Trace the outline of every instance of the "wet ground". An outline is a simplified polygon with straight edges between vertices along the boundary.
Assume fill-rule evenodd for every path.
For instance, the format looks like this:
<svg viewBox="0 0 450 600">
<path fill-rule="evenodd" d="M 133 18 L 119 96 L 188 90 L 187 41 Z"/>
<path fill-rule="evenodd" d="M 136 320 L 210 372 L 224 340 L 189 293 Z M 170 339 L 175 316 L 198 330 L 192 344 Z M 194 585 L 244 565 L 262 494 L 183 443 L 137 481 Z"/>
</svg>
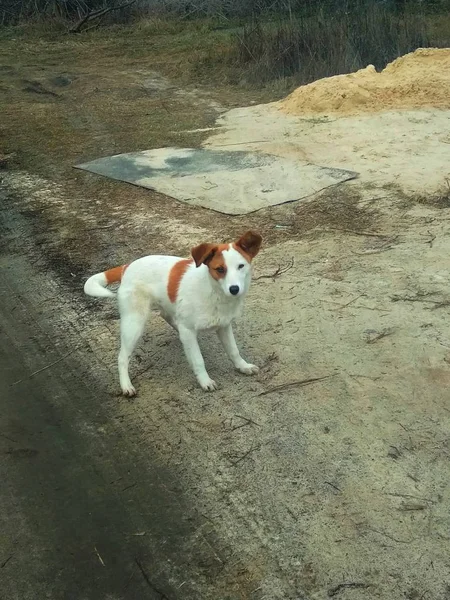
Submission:
<svg viewBox="0 0 450 600">
<path fill-rule="evenodd" d="M 82 342 L 74 333 L 65 340 L 55 333 L 42 314 L 45 290 L 52 287 L 51 277 L 47 279 L 30 264 L 29 245 L 21 243 L 30 233 L 24 220 L 4 207 L 1 213 L 0 357 L 2 389 L 0 424 L 1 513 L 0 568 L 0 595 L 4 600 L 131 598 L 141 599 L 182 598 L 191 597 L 191 584 L 183 579 L 191 561 L 199 558 L 183 549 L 190 538 L 196 534 L 199 523 L 195 512 L 185 499 L 173 473 L 152 459 L 152 440 L 148 439 L 144 452 L 131 445 L 108 417 L 108 405 L 112 400 L 99 383 L 81 368 L 76 355 L 84 350 Z"/>
</svg>

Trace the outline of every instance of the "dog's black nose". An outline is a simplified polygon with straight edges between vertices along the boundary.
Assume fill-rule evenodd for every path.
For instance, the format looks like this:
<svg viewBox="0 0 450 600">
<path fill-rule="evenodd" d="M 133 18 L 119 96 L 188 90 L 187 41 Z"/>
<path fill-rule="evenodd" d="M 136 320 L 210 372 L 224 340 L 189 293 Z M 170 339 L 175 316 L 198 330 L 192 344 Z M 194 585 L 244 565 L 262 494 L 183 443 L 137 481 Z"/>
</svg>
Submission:
<svg viewBox="0 0 450 600">
<path fill-rule="evenodd" d="M 232 295 L 237 295 L 239 292 L 239 286 L 235 285 L 231 285 L 233 286 L 230 286 L 229 290 Z"/>
</svg>

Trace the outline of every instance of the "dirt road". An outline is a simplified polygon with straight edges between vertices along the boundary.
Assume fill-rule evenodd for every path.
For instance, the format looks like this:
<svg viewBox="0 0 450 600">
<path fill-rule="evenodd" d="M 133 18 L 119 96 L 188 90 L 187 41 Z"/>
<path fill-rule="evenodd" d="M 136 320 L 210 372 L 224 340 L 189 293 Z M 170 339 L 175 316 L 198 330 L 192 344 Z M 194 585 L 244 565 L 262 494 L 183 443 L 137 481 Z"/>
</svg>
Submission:
<svg viewBox="0 0 450 600">
<path fill-rule="evenodd" d="M 151 57 L 145 55 L 147 72 L 130 51 L 120 63 L 114 38 L 99 50 L 96 41 L 64 40 L 43 46 L 37 68 L 34 45 L 12 40 L 2 50 L 8 70 L 3 127 L 13 159 L 2 175 L 0 259 L 2 393 L 0 435 L 1 478 L 0 599 L 5 600 L 97 600 L 160 599 L 177 600 L 368 600 L 447 600 L 450 587 L 448 549 L 450 525 L 449 407 L 450 353 L 448 266 L 450 239 L 448 193 L 418 198 L 369 177 L 361 167 L 361 179 L 318 195 L 306 203 L 293 203 L 246 216 L 233 218 L 190 207 L 145 190 L 74 171 L 74 162 L 136 148 L 200 143 L 184 130 L 211 125 L 216 111 L 206 90 L 183 95 L 178 88 L 150 85 Z M 232 238 L 251 225 L 262 232 L 265 247 L 255 262 L 256 278 L 235 333 L 244 357 L 262 366 L 259 377 L 249 379 L 231 371 L 212 335 L 201 340 L 209 372 L 221 386 L 214 395 L 198 390 L 175 335 L 163 321 L 154 319 L 139 345 L 130 370 L 140 395 L 132 402 L 119 397 L 116 368 L 118 320 L 115 304 L 87 299 L 81 290 L 87 275 L 149 253 L 187 254 L 194 243 Z M 320 144 L 311 149 L 312 129 L 334 141 L 332 131 L 347 129 L 345 121 L 307 123 L 293 151 L 324 152 Z M 64 72 L 69 81 L 62 90 L 54 86 Z M 408 144 L 397 150 L 407 168 Z M 28 81 L 37 81 L 55 92 L 49 95 Z M 377 157 L 367 163 L 375 173 L 379 165 Z"/>
<path fill-rule="evenodd" d="M 153 460 L 151 436 L 139 451 L 116 430 L 108 415 L 109 398 L 100 384 L 79 365 L 76 354 L 85 350 L 82 340 L 75 333 L 64 338 L 51 328 L 42 313 L 45 290 L 53 286 L 33 266 L 24 243 L 30 233 L 24 220 L 4 206 L 1 215 L 0 363 L 2 386 L 0 425 L 0 465 L 2 486 L 0 493 L 1 534 L 0 545 L 0 597 L 5 600 L 132 598 L 140 599 L 191 598 L 190 566 L 196 552 L 186 551 L 186 542 L 197 534 L 198 516 L 183 496 L 173 472 Z"/>
</svg>

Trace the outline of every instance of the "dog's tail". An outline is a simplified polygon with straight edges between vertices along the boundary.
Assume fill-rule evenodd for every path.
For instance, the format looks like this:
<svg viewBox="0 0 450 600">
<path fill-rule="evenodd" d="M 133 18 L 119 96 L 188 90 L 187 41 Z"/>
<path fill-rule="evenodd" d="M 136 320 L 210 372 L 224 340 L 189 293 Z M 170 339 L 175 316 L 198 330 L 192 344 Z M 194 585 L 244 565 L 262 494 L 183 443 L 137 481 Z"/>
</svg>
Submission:
<svg viewBox="0 0 450 600">
<path fill-rule="evenodd" d="M 115 293 L 110 290 L 106 289 L 108 285 L 121 282 L 123 275 L 128 265 L 123 265 L 108 270 L 104 272 L 92 275 L 85 283 L 84 287 L 84 291 L 87 295 L 95 297 L 107 298 L 115 297 Z"/>
</svg>

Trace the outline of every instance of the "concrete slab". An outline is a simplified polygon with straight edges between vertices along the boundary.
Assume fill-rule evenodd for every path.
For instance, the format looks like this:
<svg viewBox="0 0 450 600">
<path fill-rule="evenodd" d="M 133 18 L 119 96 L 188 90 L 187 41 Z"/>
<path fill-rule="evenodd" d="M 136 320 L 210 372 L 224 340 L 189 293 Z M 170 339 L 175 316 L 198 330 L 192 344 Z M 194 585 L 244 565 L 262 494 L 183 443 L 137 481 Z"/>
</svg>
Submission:
<svg viewBox="0 0 450 600">
<path fill-rule="evenodd" d="M 248 214 L 271 206 L 304 199 L 325 188 L 355 178 L 358 174 L 352 171 L 327 167 L 269 154 L 246 151 L 229 151 L 188 148 L 163 148 L 102 158 L 75 166 L 77 168 L 154 190 L 194 206 L 199 206 L 230 215 Z"/>
</svg>

